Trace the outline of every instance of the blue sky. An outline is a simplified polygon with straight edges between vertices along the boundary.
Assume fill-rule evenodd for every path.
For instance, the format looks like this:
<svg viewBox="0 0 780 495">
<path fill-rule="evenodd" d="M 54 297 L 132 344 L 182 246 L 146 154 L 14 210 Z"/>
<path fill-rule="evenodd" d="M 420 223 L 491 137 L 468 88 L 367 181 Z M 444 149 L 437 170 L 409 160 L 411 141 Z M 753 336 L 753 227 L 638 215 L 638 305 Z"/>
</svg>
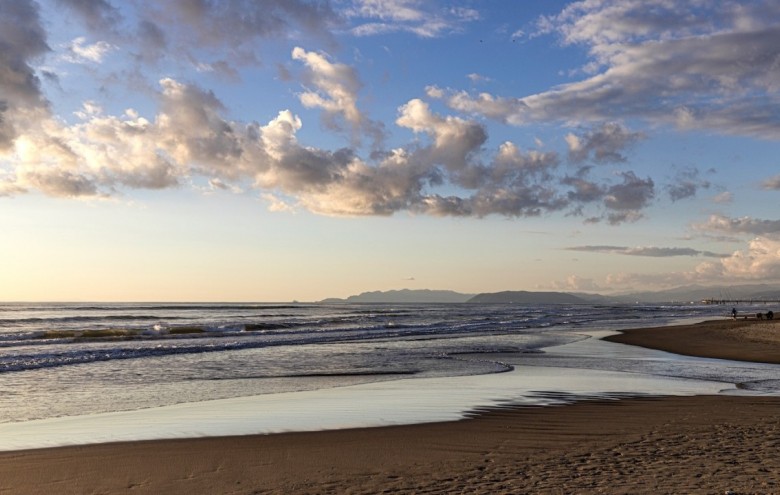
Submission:
<svg viewBox="0 0 780 495">
<path fill-rule="evenodd" d="M 379 0 L 173 0 L 166 2 L 99 0 L 0 0 L 0 257 L 3 261 L 1 300 L 313 300 L 374 290 L 409 288 L 451 289 L 470 293 L 509 290 L 557 290 L 614 293 L 699 284 L 727 287 L 744 283 L 774 283 L 780 276 L 780 169 L 777 158 L 780 127 L 780 5 L 767 1 L 586 0 L 581 2 Z"/>
</svg>

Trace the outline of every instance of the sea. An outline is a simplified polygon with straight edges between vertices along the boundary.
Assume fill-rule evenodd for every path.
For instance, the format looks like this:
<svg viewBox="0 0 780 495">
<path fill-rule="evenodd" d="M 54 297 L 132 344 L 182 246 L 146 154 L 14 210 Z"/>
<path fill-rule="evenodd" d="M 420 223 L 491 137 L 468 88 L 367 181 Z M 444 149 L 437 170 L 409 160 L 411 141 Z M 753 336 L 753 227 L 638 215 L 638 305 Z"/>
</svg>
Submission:
<svg viewBox="0 0 780 495">
<path fill-rule="evenodd" d="M 692 304 L 552 305 L 493 304 L 119 303 L 1 303 L 0 308 L 0 450 L 107 441 L 223 434 L 264 433 L 458 419 L 484 407 L 531 404 L 546 405 L 572 401 L 649 395 L 740 394 L 780 395 L 780 366 L 687 357 L 601 341 L 599 337 L 627 328 L 649 327 L 729 317 L 730 307 Z M 738 309 L 750 313 L 767 310 L 761 306 Z"/>
</svg>

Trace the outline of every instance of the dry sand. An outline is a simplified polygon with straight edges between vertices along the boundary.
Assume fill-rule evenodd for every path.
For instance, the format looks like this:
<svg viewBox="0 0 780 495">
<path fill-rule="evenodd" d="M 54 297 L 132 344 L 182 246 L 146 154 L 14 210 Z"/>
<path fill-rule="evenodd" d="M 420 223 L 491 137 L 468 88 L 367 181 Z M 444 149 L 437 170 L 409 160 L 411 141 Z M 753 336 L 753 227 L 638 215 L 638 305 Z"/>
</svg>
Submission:
<svg viewBox="0 0 780 495">
<path fill-rule="evenodd" d="M 689 325 L 627 330 L 618 335 L 608 337 L 603 340 L 657 349 L 684 355 L 756 362 L 780 364 L 780 320 L 732 319 L 728 318 Z"/>
<path fill-rule="evenodd" d="M 139 493 L 162 494 L 345 493 L 655 493 L 780 493 L 780 398 L 709 396 L 626 400 L 614 402 L 586 402 L 560 407 L 510 408 L 483 413 L 472 419 L 447 423 L 309 433 L 126 443 L 0 453 L 0 494 Z M 675 328 L 675 332 L 647 331 L 627 333 L 647 347 L 665 347 L 674 339 L 682 346 L 694 339 L 716 339 L 718 348 L 727 342 L 730 354 L 745 348 L 745 357 L 762 357 L 753 343 L 777 352 L 779 326 L 729 321 Z M 698 344 L 686 353 L 704 353 L 703 346 Z"/>
</svg>

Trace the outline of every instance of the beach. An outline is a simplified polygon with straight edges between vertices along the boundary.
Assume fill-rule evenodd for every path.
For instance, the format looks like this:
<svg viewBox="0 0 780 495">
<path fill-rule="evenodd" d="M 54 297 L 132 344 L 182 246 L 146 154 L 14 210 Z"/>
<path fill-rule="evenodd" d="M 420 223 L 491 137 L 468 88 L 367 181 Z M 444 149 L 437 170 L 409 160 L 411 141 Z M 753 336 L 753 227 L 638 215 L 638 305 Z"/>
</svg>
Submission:
<svg viewBox="0 0 780 495">
<path fill-rule="evenodd" d="M 625 330 L 620 334 L 607 337 L 604 340 L 655 349 L 683 355 L 733 360 L 780 364 L 780 320 L 758 320 L 752 317 L 746 318 L 713 320 L 691 325 L 670 326 L 655 328 Z"/>
<path fill-rule="evenodd" d="M 63 493 L 236 493 L 727 493 L 780 493 L 780 443 L 780 397 L 718 395 L 714 396 L 647 398 L 586 401 L 564 406 L 496 408 L 474 412 L 469 419 L 425 424 L 266 435 L 145 441 L 77 446 L 0 453 L 0 494 Z M 780 347 L 779 322 L 721 320 L 702 324 L 627 331 L 608 339 L 713 358 L 725 347 L 729 358 L 770 359 Z"/>
</svg>

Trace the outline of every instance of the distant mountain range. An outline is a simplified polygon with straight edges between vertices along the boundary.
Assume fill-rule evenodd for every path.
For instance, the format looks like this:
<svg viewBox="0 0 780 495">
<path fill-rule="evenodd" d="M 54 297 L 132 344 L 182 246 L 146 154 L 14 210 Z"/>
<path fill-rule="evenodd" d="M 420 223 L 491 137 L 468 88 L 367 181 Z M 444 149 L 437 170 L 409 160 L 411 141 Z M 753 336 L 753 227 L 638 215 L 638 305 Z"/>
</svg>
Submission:
<svg viewBox="0 0 780 495">
<path fill-rule="evenodd" d="M 427 290 L 429 289 L 417 290 L 404 289 L 402 290 L 378 291 L 366 292 L 343 299 L 335 298 L 329 298 L 320 302 L 325 303 L 433 303 L 461 303 L 466 302 L 474 296 L 473 294 L 464 294 L 448 290 Z"/>
<path fill-rule="evenodd" d="M 662 291 L 637 292 L 610 297 L 626 302 L 675 303 L 682 303 L 699 302 L 706 299 L 739 300 L 752 300 L 756 301 L 767 300 L 780 300 L 780 285 L 756 284 L 747 284 L 737 286 L 723 287 L 692 285 L 679 287 Z"/>
<path fill-rule="evenodd" d="M 587 293 L 516 291 L 505 291 L 493 293 L 466 294 L 448 290 L 414 290 L 410 289 L 366 292 L 346 298 L 329 298 L 319 302 L 323 303 L 390 303 L 394 304 L 415 303 L 496 303 L 533 304 L 599 304 L 622 303 L 674 303 L 681 304 L 696 303 L 706 299 L 749 300 L 759 301 L 764 300 L 780 300 L 780 285 L 753 284 L 728 287 L 710 287 L 695 285 L 685 286 L 667 290 L 627 293 L 616 295 L 606 295 Z"/>
<path fill-rule="evenodd" d="M 473 303 L 504 303 L 527 304 L 582 304 L 590 302 L 585 299 L 571 294 L 558 292 L 539 292 L 517 291 L 505 291 L 496 293 L 482 293 L 471 298 L 466 302 Z"/>
</svg>

